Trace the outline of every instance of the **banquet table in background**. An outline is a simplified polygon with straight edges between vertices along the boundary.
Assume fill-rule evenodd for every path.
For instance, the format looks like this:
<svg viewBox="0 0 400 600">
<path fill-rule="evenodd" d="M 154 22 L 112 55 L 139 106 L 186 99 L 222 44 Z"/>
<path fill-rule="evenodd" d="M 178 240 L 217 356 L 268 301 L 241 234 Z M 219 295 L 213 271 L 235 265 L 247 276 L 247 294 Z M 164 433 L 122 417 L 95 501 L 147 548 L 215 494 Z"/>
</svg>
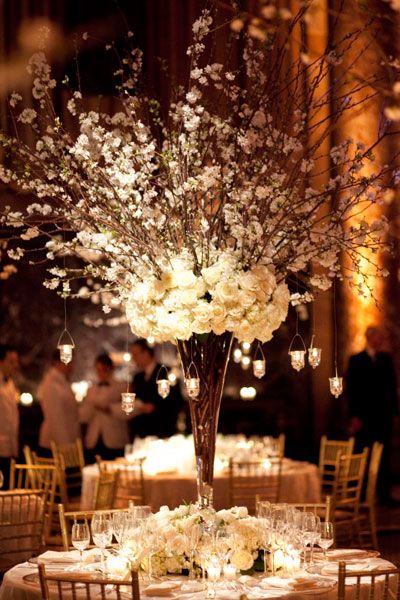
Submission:
<svg viewBox="0 0 400 600">
<path fill-rule="evenodd" d="M 309 600 L 310 596 L 316 596 L 320 600 L 337 600 L 337 563 L 328 563 L 332 568 L 328 575 L 319 577 L 321 585 L 315 585 L 317 576 L 302 572 L 290 579 L 284 579 L 277 577 L 264 579 L 261 574 L 255 577 L 246 576 L 235 583 L 235 588 L 229 587 L 229 582 L 221 582 L 216 591 L 216 599 L 222 600 L 239 598 L 241 593 L 245 593 L 250 600 L 265 600 L 273 598 L 275 600 L 285 600 L 289 597 L 293 600 Z M 42 600 L 38 578 L 37 566 L 28 563 L 24 563 L 13 568 L 5 574 L 0 590 L 0 600 Z M 194 593 L 187 590 L 188 582 L 187 578 L 178 576 L 163 577 L 163 582 L 157 582 L 148 588 L 149 583 L 144 580 L 140 582 L 141 591 L 144 597 L 158 597 L 167 595 L 172 600 L 197 600 L 205 597 L 205 592 Z M 380 558 L 368 558 L 352 564 L 358 569 L 367 573 L 372 569 L 384 569 L 393 568 L 392 564 Z M 382 598 L 384 585 L 384 577 L 375 580 L 375 600 Z M 362 584 L 360 598 L 367 600 L 371 588 L 370 579 L 366 578 Z M 350 582 L 346 587 L 346 600 L 355 600 L 355 586 Z M 86 591 L 77 589 L 76 600 L 86 599 Z M 107 600 L 116 600 L 115 590 L 107 590 Z M 390 576 L 389 589 L 395 589 L 396 581 L 396 576 Z M 63 589 L 63 599 L 68 600 L 71 596 L 67 589 Z M 167 582 L 171 582 L 171 591 L 166 592 L 165 586 Z M 60 564 L 47 567 L 60 571 Z M 164 585 L 163 592 L 157 590 Z"/>
<path fill-rule="evenodd" d="M 153 511 L 157 511 L 162 505 L 168 505 L 171 509 L 185 502 L 192 502 L 197 500 L 196 481 L 195 473 L 159 473 L 155 475 L 145 474 L 144 482 L 145 494 L 145 502 L 151 506 Z M 320 501 L 320 486 L 318 468 L 315 464 L 284 459 L 282 468 L 280 502 L 314 503 Z M 99 474 L 97 465 L 88 465 L 83 470 L 81 505 L 81 510 L 89 510 L 93 508 L 93 501 L 95 484 Z M 229 481 L 228 474 L 224 472 L 215 475 L 214 482 L 214 507 L 218 510 L 230 507 L 229 494 Z"/>
</svg>

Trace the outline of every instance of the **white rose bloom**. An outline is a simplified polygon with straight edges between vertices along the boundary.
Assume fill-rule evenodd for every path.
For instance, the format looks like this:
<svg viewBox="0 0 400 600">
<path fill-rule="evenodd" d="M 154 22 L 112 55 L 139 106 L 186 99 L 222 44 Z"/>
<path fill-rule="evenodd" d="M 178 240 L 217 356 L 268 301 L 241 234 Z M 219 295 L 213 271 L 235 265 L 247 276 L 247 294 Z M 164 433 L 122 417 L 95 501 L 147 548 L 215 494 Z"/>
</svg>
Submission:
<svg viewBox="0 0 400 600">
<path fill-rule="evenodd" d="M 237 284 L 229 281 L 221 281 L 216 284 L 214 293 L 216 298 L 222 303 L 226 305 L 235 304 L 237 300 L 238 292 L 238 288 Z"/>
<path fill-rule="evenodd" d="M 180 561 L 177 558 L 173 557 L 170 557 L 166 558 L 165 563 L 166 571 L 169 573 L 180 573 L 182 569 L 182 565 Z"/>
<path fill-rule="evenodd" d="M 222 265 L 216 264 L 209 267 L 201 269 L 201 273 L 205 282 L 210 286 L 215 286 L 221 278 L 223 270 Z"/>
<path fill-rule="evenodd" d="M 250 272 L 244 272 L 239 278 L 239 284 L 241 288 L 241 289 L 245 290 L 256 291 L 260 284 L 259 279 L 254 273 Z"/>
<path fill-rule="evenodd" d="M 251 553 L 244 550 L 238 549 L 231 555 L 230 560 L 231 564 L 238 569 L 244 571 L 250 569 L 253 565 L 254 561 Z"/>
<path fill-rule="evenodd" d="M 180 287 L 178 288 L 186 287 L 190 287 L 195 285 L 197 279 L 195 275 L 192 271 L 186 270 L 179 271 L 175 270 L 171 272 L 171 287 Z"/>
<path fill-rule="evenodd" d="M 214 315 L 214 310 L 212 304 L 205 301 L 199 300 L 195 307 L 193 308 L 192 313 L 196 321 L 202 323 L 209 323 L 211 319 Z"/>
</svg>

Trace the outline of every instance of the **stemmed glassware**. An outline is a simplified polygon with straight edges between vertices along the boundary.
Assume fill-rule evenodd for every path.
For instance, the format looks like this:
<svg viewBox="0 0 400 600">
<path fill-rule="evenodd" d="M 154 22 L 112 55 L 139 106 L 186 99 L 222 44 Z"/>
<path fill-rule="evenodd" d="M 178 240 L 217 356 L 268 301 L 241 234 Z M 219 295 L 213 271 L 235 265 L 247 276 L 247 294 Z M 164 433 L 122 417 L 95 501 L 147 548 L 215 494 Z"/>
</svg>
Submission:
<svg viewBox="0 0 400 600">
<path fill-rule="evenodd" d="M 91 531 L 94 544 L 100 549 L 101 553 L 101 561 L 102 569 L 104 572 L 104 551 L 107 546 L 111 544 L 113 532 L 112 522 L 111 518 L 110 513 L 98 513 L 94 512 L 91 523 Z"/>
<path fill-rule="evenodd" d="M 318 539 L 319 533 L 319 525 L 320 521 L 319 517 L 314 514 L 310 512 L 304 512 L 302 518 L 302 537 L 304 549 L 304 566 L 306 566 L 306 549 L 308 544 L 310 544 L 310 556 L 309 565 L 313 565 L 313 548 L 315 543 Z"/>
<path fill-rule="evenodd" d="M 83 563 L 83 551 L 89 546 L 90 540 L 90 533 L 88 524 L 86 519 L 84 523 L 75 523 L 72 525 L 71 538 L 71 542 L 74 547 L 80 552 L 80 567 Z"/>
<path fill-rule="evenodd" d="M 128 556 L 133 563 L 138 566 L 142 557 L 143 549 L 143 520 L 128 515 L 125 520 L 120 543 L 122 553 Z"/>
<path fill-rule="evenodd" d="M 323 552 L 324 560 L 326 563 L 327 559 L 327 549 L 333 545 L 334 541 L 334 528 L 333 523 L 328 521 L 323 521 L 325 522 L 320 522 L 319 527 L 319 532 L 318 545 L 322 548 Z"/>
<path fill-rule="evenodd" d="M 113 512 L 112 515 L 112 527 L 113 533 L 120 547 L 122 533 L 125 523 L 126 518 L 128 517 L 129 513 L 125 512 Z"/>
<path fill-rule="evenodd" d="M 195 554 L 200 542 L 201 534 L 201 528 L 199 524 L 193 524 L 185 533 L 185 539 L 188 550 L 189 560 L 189 579 L 191 580 L 195 579 L 194 560 Z"/>
</svg>

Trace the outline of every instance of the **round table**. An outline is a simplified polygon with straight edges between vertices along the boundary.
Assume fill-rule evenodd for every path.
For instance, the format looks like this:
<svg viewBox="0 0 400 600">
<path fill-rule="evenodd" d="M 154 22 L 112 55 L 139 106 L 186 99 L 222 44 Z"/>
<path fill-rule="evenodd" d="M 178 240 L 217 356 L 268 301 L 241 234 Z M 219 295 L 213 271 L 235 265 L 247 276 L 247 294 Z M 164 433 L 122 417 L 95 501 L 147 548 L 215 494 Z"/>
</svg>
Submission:
<svg viewBox="0 0 400 600">
<path fill-rule="evenodd" d="M 229 588 L 229 583 L 221 583 L 217 591 L 216 600 L 232 600 L 232 598 L 239 598 L 240 593 L 245 593 L 250 600 L 285 600 L 289 598 L 299 600 L 308 600 L 312 597 L 316 597 L 320 600 L 337 600 L 337 576 L 330 575 L 329 578 L 332 583 L 326 590 L 307 590 L 307 577 L 314 577 L 303 572 L 298 575 L 304 582 L 303 586 L 295 591 L 285 589 L 285 585 L 290 585 L 292 580 L 273 578 L 274 583 L 268 584 L 268 579 L 264 579 L 265 587 L 262 582 L 263 578 L 262 574 L 246 580 L 239 578 L 239 585 L 245 587 L 241 590 Z M 32 581 L 28 583 L 22 579 L 27 575 L 34 575 L 37 571 L 37 567 L 28 563 L 24 563 L 9 570 L 5 575 L 0 590 L 0 600 L 41 600 L 40 584 Z M 192 593 L 180 588 L 185 582 L 187 586 L 187 578 L 178 576 L 169 576 L 162 579 L 164 582 L 170 580 L 177 584 L 176 589 L 167 596 L 172 600 L 203 600 L 206 592 Z M 360 560 L 361 569 L 367 573 L 371 568 L 378 569 L 393 568 L 392 564 L 380 558 Z M 375 600 L 380 600 L 384 583 L 383 578 L 375 581 Z M 152 597 L 156 600 L 160 597 L 154 590 L 150 593 L 145 589 L 148 584 L 141 581 L 140 586 L 144 597 Z M 368 600 L 370 586 L 368 578 L 362 585 L 360 599 Z M 354 600 L 355 590 L 351 579 L 346 588 L 346 600 Z M 115 592 L 110 589 L 107 593 L 107 600 L 116 600 Z M 395 589 L 396 580 L 395 576 L 390 576 L 390 589 Z M 86 598 L 84 589 L 76 594 L 79 600 Z M 71 597 L 65 590 L 62 597 L 67 600 Z M 275 587 L 279 582 L 282 587 Z"/>
<path fill-rule="evenodd" d="M 197 500 L 195 474 L 178 474 L 174 473 L 164 474 L 160 473 L 156 475 L 144 475 L 145 502 L 151 506 L 153 511 L 157 511 L 163 505 L 168 505 L 171 509 L 185 502 L 193 502 Z M 282 467 L 280 502 L 315 503 L 320 501 L 320 487 L 319 472 L 316 465 L 306 462 L 302 462 L 284 459 Z M 98 477 L 98 465 L 88 465 L 83 470 L 81 505 L 81 510 L 89 510 L 93 508 L 93 499 L 95 484 Z M 228 473 L 215 474 L 214 481 L 214 507 L 218 510 L 230 507 Z"/>
</svg>

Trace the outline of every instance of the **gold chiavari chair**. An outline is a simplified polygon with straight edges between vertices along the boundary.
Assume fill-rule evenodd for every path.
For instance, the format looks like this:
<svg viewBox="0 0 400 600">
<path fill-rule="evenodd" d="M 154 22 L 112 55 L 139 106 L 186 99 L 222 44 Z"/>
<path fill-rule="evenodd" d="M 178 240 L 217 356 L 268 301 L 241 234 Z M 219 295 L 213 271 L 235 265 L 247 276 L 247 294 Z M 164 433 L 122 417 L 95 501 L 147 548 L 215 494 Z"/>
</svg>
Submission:
<svg viewBox="0 0 400 600">
<path fill-rule="evenodd" d="M 118 486 L 119 476 L 119 471 L 109 472 L 102 470 L 101 469 L 95 485 L 94 502 L 93 506 L 94 510 L 107 509 L 112 509 L 114 506 L 116 494 Z"/>
<path fill-rule="evenodd" d="M 73 548 L 70 539 L 70 533 L 72 524 L 83 521 L 89 522 L 95 512 L 98 513 L 111 513 L 109 514 L 128 512 L 126 509 L 94 510 L 82 511 L 65 511 L 63 504 L 59 504 L 58 509 L 62 540 L 63 550 L 68 551 Z"/>
<path fill-rule="evenodd" d="M 80 496 L 82 484 L 82 471 L 85 465 L 83 447 L 80 438 L 69 444 L 59 445 L 51 441 L 51 448 L 54 460 L 60 471 L 60 481 L 61 493 L 63 504 L 67 501 L 69 505 L 75 505 L 76 498 Z"/>
<path fill-rule="evenodd" d="M 282 466 L 282 456 L 277 458 L 261 459 L 249 461 L 241 461 L 230 458 L 229 465 L 229 500 L 231 506 L 239 505 L 247 507 L 250 514 L 255 514 L 256 508 L 256 496 L 260 502 L 267 500 L 274 503 L 279 502 Z"/>
<path fill-rule="evenodd" d="M 360 513 L 360 504 L 362 488 L 368 456 L 368 447 L 361 453 L 338 457 L 335 472 L 335 476 L 332 497 L 332 502 L 333 508 L 332 515 L 332 519 L 335 524 L 336 537 L 336 541 L 340 540 L 352 546 L 356 540 L 356 544 L 361 544 Z"/>
<path fill-rule="evenodd" d="M 139 459 L 128 463 L 102 460 L 100 456 L 96 456 L 96 460 L 99 467 L 99 471 L 110 473 L 118 471 L 118 481 L 116 489 L 114 504 L 116 508 L 127 508 L 130 501 L 137 505 L 145 505 L 145 493 L 143 467 L 143 459 Z"/>
<path fill-rule="evenodd" d="M 379 442 L 374 442 L 371 452 L 369 465 L 367 473 L 367 481 L 365 501 L 360 504 L 361 532 L 363 547 L 369 547 L 378 548 L 378 542 L 376 520 L 376 497 L 377 483 L 382 455 L 383 449 L 383 444 Z"/>
<path fill-rule="evenodd" d="M 0 493 L 0 573 L 21 562 L 41 552 L 44 544 L 43 534 L 44 526 L 44 492 L 40 490 L 11 490 Z"/>
<path fill-rule="evenodd" d="M 138 574 L 136 570 L 131 570 L 131 575 L 129 580 L 114 579 L 109 576 L 102 579 L 98 577 L 81 574 L 74 574 L 54 573 L 54 570 L 47 572 L 45 565 L 39 563 L 39 575 L 41 588 L 42 600 L 48 600 L 57 598 L 60 600 L 65 600 L 65 598 L 84 598 L 88 600 L 96 599 L 105 600 L 108 596 L 110 588 L 113 590 L 113 597 L 119 600 L 140 600 L 140 592 L 139 587 Z"/>
<path fill-rule="evenodd" d="M 322 436 L 320 444 L 319 461 L 319 469 L 322 493 L 323 492 L 330 494 L 334 484 L 335 470 L 338 457 L 345 455 L 353 454 L 354 444 L 354 437 L 352 437 L 347 440 L 329 440 L 326 436 Z"/>
<path fill-rule="evenodd" d="M 327 496 L 324 503 L 286 503 L 289 507 L 293 507 L 303 512 L 311 512 L 323 519 L 325 521 L 331 521 L 332 514 L 331 507 L 331 497 Z"/>
<path fill-rule="evenodd" d="M 392 568 L 363 571 L 353 571 L 346 572 L 346 562 L 339 562 L 338 573 L 338 600 L 346 600 L 346 597 L 358 600 L 365 597 L 369 600 L 400 600 L 400 569 L 393 566 Z M 346 580 L 350 579 L 349 584 L 346 589 Z M 362 590 L 363 583 L 367 589 Z"/>
<path fill-rule="evenodd" d="M 44 514 L 44 535 L 46 541 L 49 537 L 54 510 L 57 481 L 57 471 L 54 465 L 17 464 L 13 458 L 11 462 L 10 481 L 10 490 L 24 490 L 28 489 L 39 490 L 43 492 Z"/>
</svg>

